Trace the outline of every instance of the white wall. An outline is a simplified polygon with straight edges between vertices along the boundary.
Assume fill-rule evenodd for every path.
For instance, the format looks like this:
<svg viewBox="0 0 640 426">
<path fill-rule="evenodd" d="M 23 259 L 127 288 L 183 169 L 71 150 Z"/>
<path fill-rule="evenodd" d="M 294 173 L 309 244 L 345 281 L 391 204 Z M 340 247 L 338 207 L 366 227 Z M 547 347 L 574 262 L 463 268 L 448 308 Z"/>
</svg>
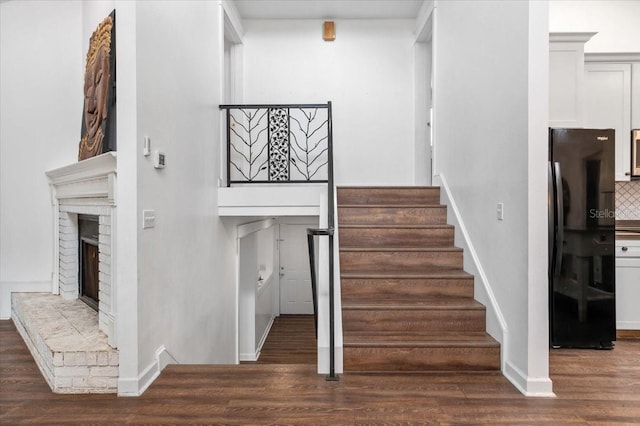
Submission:
<svg viewBox="0 0 640 426">
<path fill-rule="evenodd" d="M 414 31 L 415 21 L 411 20 L 336 20 L 336 41 L 328 42 L 322 41 L 322 20 L 245 20 L 244 25 L 245 82 L 244 103 L 322 103 L 333 100 L 335 178 L 338 185 L 353 184 L 410 185 L 414 183 Z"/>
<path fill-rule="evenodd" d="M 10 314 L 9 291 L 50 291 L 53 266 L 53 216 L 50 190 L 44 172 L 76 161 L 81 129 L 81 118 L 83 98 L 82 5 L 79 1 L 12 1 L 0 3 L 0 264 L 0 317 L 8 318 Z"/>
<path fill-rule="evenodd" d="M 431 92 L 432 43 L 430 39 L 428 42 L 415 42 L 415 108 L 414 106 L 415 122 L 414 171 L 416 185 L 430 185 L 432 177 L 431 162 L 431 145 L 430 110 L 432 105 Z"/>
<path fill-rule="evenodd" d="M 217 216 L 217 177 L 219 173 L 219 115 L 221 66 L 223 51 L 222 18 L 219 2 L 183 1 L 179 2 L 138 2 L 136 9 L 137 136 L 134 140 L 118 142 L 134 144 L 137 158 L 138 282 L 138 369 L 143 371 L 154 362 L 156 352 L 162 345 L 179 363 L 234 363 L 236 355 L 235 242 Z M 154 170 L 152 158 L 141 155 L 144 135 L 151 137 L 151 150 L 160 149 L 166 153 L 166 169 Z M 142 210 L 155 209 L 156 228 L 141 229 Z"/>
<path fill-rule="evenodd" d="M 239 355 L 241 361 L 256 361 L 265 338 L 273 320 L 279 314 L 276 299 L 279 281 L 277 269 L 278 260 L 274 251 L 276 234 L 278 225 L 272 220 L 252 222 L 238 227 L 238 240 L 239 248 L 238 252 L 239 322 Z M 245 236 L 240 235 L 240 228 L 248 229 L 254 227 L 255 231 Z M 257 281 L 260 276 L 262 281 Z"/>
<path fill-rule="evenodd" d="M 547 204 L 548 191 L 547 170 L 548 157 L 549 77 L 549 44 L 548 27 L 549 15 L 547 2 L 531 1 L 529 5 L 528 86 L 528 192 L 527 243 L 528 281 L 527 308 L 528 322 L 527 369 L 524 373 L 526 382 L 519 385 L 530 396 L 552 396 L 552 385 L 549 375 L 549 331 L 548 322 L 549 314 L 547 237 L 542 231 L 548 227 Z"/>
<path fill-rule="evenodd" d="M 97 27 L 116 7 L 116 0 L 91 0 L 91 1 L 82 1 L 82 50 L 83 70 L 86 63 L 86 54 L 88 50 L 91 36 Z M 116 18 L 116 29 L 117 27 L 117 16 Z"/>
<path fill-rule="evenodd" d="M 136 23 L 136 3 L 128 1 L 117 1 L 116 19 L 117 115 L 117 152 L 118 156 L 117 167 L 118 186 L 116 196 L 116 226 L 117 244 L 115 256 L 116 262 L 116 271 L 117 329 L 119 356 L 119 372 L 118 391 L 119 395 L 138 395 L 140 390 L 138 368 L 138 280 L 138 231 L 137 174 L 137 118 Z"/>
<path fill-rule="evenodd" d="M 238 282 L 239 292 L 238 296 L 239 314 L 239 333 L 238 337 L 239 341 L 239 356 L 241 361 L 255 361 L 256 359 L 256 298 L 256 288 L 258 268 L 257 251 L 257 233 L 253 233 L 238 240 L 239 249 L 238 262 L 239 266 L 238 271 Z"/>
<path fill-rule="evenodd" d="M 529 378 L 545 382 L 550 392 L 550 382 L 544 378 L 545 356 L 534 371 L 529 364 L 529 348 L 535 346 L 546 348 L 548 343 L 535 331 L 536 339 L 531 339 L 531 327 L 547 327 L 546 312 L 529 312 L 529 288 L 533 285 L 546 287 L 546 280 L 530 283 L 529 268 L 535 267 L 546 273 L 546 248 L 532 243 L 545 238 L 545 228 L 539 229 L 537 238 L 529 234 L 529 144 L 533 142 L 546 146 L 546 139 L 531 141 L 529 133 L 530 98 L 538 95 L 528 92 L 535 76 L 529 81 L 529 61 L 548 58 L 548 52 L 530 58 L 529 46 L 530 20 L 528 2 L 482 1 L 478 2 L 439 1 L 436 5 L 436 22 L 434 38 L 435 66 L 435 174 L 445 177 L 471 242 L 506 323 L 503 345 L 503 372 L 526 393 L 533 390 Z M 536 155 L 536 188 L 546 182 L 544 174 L 538 177 L 538 168 L 546 166 L 546 157 L 541 160 Z M 537 23 L 531 36 L 545 38 L 547 27 Z M 496 205 L 504 202 L 504 220 L 498 221 L 496 217 Z M 541 260 L 536 264 L 531 263 L 529 247 L 541 248 L 541 253 L 530 253 Z M 536 189 L 532 202 L 545 203 Z M 532 105 L 545 105 L 547 95 L 543 89 L 541 101 Z"/>
<path fill-rule="evenodd" d="M 599 32 L 592 39 L 585 44 L 585 52 L 640 52 L 640 2 L 624 0 L 551 0 L 549 4 L 549 32 Z"/>
</svg>

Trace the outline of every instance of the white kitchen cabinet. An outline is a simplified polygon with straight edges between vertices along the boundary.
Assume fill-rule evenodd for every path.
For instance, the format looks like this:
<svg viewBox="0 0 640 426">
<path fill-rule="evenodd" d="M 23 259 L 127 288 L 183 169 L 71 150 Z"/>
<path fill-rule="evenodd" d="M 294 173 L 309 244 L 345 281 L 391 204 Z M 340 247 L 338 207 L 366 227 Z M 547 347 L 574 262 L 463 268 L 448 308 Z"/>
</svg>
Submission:
<svg viewBox="0 0 640 426">
<path fill-rule="evenodd" d="M 585 110 L 585 128 L 614 128 L 616 133 L 615 176 L 617 181 L 630 181 L 630 145 L 631 123 L 631 63 L 613 63 L 587 62 L 585 66 L 586 77 Z"/>
<path fill-rule="evenodd" d="M 640 240 L 616 240 L 616 327 L 620 330 L 640 330 Z"/>
<path fill-rule="evenodd" d="M 550 33 L 549 58 L 549 122 L 551 127 L 570 128 L 584 127 L 584 109 L 585 61 L 584 45 L 595 33 Z"/>
<path fill-rule="evenodd" d="M 632 109 L 631 125 L 632 129 L 640 129 L 640 62 L 632 63 L 632 93 L 631 97 Z"/>
</svg>

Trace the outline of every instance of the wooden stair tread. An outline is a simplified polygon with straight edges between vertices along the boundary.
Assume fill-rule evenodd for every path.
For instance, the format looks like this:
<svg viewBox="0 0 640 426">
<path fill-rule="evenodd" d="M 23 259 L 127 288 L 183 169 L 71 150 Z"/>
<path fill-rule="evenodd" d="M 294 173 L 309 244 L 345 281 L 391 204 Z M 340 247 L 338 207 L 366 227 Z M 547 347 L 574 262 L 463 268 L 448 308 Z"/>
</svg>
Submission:
<svg viewBox="0 0 640 426">
<path fill-rule="evenodd" d="M 340 226 L 340 228 L 359 229 L 452 229 L 455 227 L 453 225 L 445 224 L 345 224 Z"/>
<path fill-rule="evenodd" d="M 340 252 L 462 252 L 463 249 L 456 247 L 440 247 L 437 246 L 433 247 L 344 247 L 340 248 Z"/>
<path fill-rule="evenodd" d="M 360 298 L 352 300 L 343 300 L 342 306 L 343 310 L 446 310 L 484 310 L 485 306 L 471 298 L 459 297 L 444 297 L 420 299 L 416 298 L 384 298 L 384 294 L 381 299 L 373 297 L 364 299 Z"/>
<path fill-rule="evenodd" d="M 406 186 L 382 185 L 362 186 L 358 185 L 352 186 L 347 185 L 345 186 L 339 186 L 337 190 L 344 189 L 355 190 L 353 189 L 362 190 L 383 189 L 399 189 L 403 190 L 404 189 L 408 190 L 421 189 L 438 190 L 441 188 L 437 186 Z"/>
<path fill-rule="evenodd" d="M 440 271 L 433 273 L 387 273 L 363 272 L 341 273 L 341 279 L 473 279 L 474 276 L 460 269 L 454 269 L 447 271 Z"/>
<path fill-rule="evenodd" d="M 423 204 L 408 204 L 404 203 L 400 204 L 393 204 L 339 204 L 337 208 L 364 208 L 362 209 L 371 208 L 443 208 L 447 206 L 440 204 L 425 203 Z"/>
<path fill-rule="evenodd" d="M 406 332 L 402 333 L 384 332 L 373 333 L 365 332 L 345 332 L 344 337 L 344 346 L 347 347 L 499 347 L 499 342 L 485 332 L 439 332 L 435 333 L 421 332 Z"/>
</svg>

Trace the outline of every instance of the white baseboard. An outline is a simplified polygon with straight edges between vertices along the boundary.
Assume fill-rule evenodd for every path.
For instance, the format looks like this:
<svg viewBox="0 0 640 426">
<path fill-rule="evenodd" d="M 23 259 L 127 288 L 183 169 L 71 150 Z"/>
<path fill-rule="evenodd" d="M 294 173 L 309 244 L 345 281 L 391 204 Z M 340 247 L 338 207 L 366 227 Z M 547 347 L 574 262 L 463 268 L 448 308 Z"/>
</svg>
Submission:
<svg viewBox="0 0 640 426">
<path fill-rule="evenodd" d="M 276 316 L 277 315 L 273 315 L 270 320 L 258 344 L 256 352 L 259 354 L 269 334 L 275 320 Z"/>
<path fill-rule="evenodd" d="M 505 347 L 508 343 L 507 324 L 501 311 L 486 274 L 475 249 L 458 208 L 454 197 L 449 187 L 445 176 L 442 173 L 435 178 L 439 181 L 441 187 L 444 191 L 443 196 L 445 197 L 449 212 L 451 211 L 456 233 L 462 238 L 465 257 L 471 259 L 471 270 L 466 271 L 472 274 L 479 282 L 486 295 L 487 301 L 480 300 L 487 307 L 487 332 Z M 504 371 L 504 356 L 503 358 L 502 367 Z"/>
<path fill-rule="evenodd" d="M 137 378 L 124 378 L 120 377 L 118 381 L 118 396 L 135 397 L 142 395 L 146 390 L 157 378 L 165 367 L 170 364 L 178 364 L 175 358 L 169 353 L 164 345 L 161 345 L 156 351 L 156 355 L 155 360 L 151 362 Z"/>
<path fill-rule="evenodd" d="M 487 332 L 501 343 L 501 369 L 504 376 L 521 392 L 526 396 L 533 397 L 554 397 L 555 395 L 552 391 L 552 381 L 548 378 L 532 378 L 513 365 L 508 358 L 508 348 L 510 343 L 508 326 L 499 306 L 489 281 L 472 242 L 454 198 L 447 183 L 446 177 L 442 173 L 435 177 L 444 191 L 443 195 L 446 199 L 448 208 L 451 212 L 456 230 L 456 235 L 462 237 L 465 256 L 469 255 L 472 269 L 466 272 L 472 273 L 479 282 L 486 295 L 487 300 L 483 302 L 487 309 Z M 490 321 L 492 315 L 494 321 Z"/>
<path fill-rule="evenodd" d="M 640 330 L 640 321 L 617 321 L 616 326 L 617 330 Z"/>
<path fill-rule="evenodd" d="M 156 357 L 158 361 L 159 371 L 161 372 L 167 365 L 172 364 L 179 364 L 177 360 L 170 354 L 163 344 L 156 352 Z"/>
<path fill-rule="evenodd" d="M 4 281 L 0 283 L 0 319 L 6 320 L 11 318 L 11 292 L 36 292 L 51 293 L 52 285 L 51 281 L 41 281 L 19 282 Z"/>
<path fill-rule="evenodd" d="M 255 353 L 239 353 L 239 361 L 243 361 L 252 362 L 258 361 L 261 353 L 261 350 L 266 340 L 275 320 L 276 316 L 277 315 L 273 315 L 264 332 L 260 340 L 256 349 Z"/>
<path fill-rule="evenodd" d="M 540 378 L 538 379 L 529 377 L 508 361 L 504 363 L 503 374 L 522 394 L 528 397 L 536 397 L 551 398 L 556 397 L 552 390 L 552 381 L 548 378 Z"/>
<path fill-rule="evenodd" d="M 261 351 L 257 349 L 255 353 L 239 353 L 239 361 L 242 362 L 254 362 L 258 360 L 261 352 Z"/>
</svg>

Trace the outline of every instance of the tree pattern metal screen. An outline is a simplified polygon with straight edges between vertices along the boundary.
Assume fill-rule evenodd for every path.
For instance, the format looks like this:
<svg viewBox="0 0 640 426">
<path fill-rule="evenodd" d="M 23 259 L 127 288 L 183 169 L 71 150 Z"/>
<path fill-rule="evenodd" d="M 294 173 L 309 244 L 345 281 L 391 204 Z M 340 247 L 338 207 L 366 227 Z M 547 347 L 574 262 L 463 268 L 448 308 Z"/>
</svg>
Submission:
<svg viewBox="0 0 640 426">
<path fill-rule="evenodd" d="M 327 182 L 328 144 L 329 125 L 328 120 L 328 111 L 326 107 L 314 107 L 272 106 L 251 108 L 238 106 L 227 108 L 228 128 L 228 171 L 229 183 Z"/>
</svg>

